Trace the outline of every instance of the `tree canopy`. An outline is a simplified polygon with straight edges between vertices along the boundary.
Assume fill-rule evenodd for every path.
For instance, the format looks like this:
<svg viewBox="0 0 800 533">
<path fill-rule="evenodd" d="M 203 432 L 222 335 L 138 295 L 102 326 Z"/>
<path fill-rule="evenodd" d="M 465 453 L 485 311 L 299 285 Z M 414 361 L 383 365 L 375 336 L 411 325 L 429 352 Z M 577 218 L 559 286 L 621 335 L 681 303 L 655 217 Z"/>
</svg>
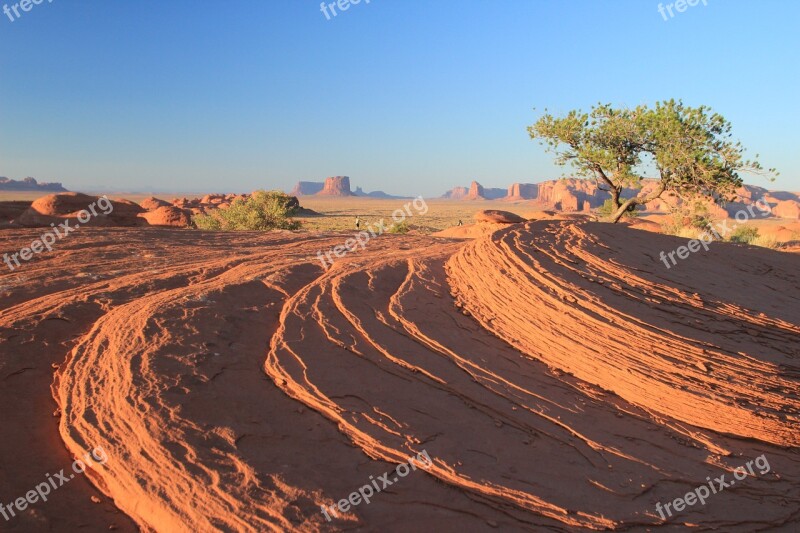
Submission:
<svg viewBox="0 0 800 533">
<path fill-rule="evenodd" d="M 757 160 L 745 160 L 743 144 L 731 140 L 731 123 L 704 105 L 695 108 L 684 105 L 681 101 L 670 100 L 656 103 L 653 108 L 643 105 L 633 108 L 615 108 L 608 104 L 598 104 L 588 113 L 575 109 L 560 118 L 547 112 L 527 129 L 531 138 L 540 141 L 550 151 L 556 154 L 556 162 L 561 165 L 572 165 L 578 176 L 596 180 L 600 189 L 610 193 L 614 209 L 609 219 L 617 223 L 624 213 L 658 198 L 666 191 L 689 197 L 705 196 L 716 200 L 730 200 L 736 189 L 742 186 L 741 172 L 778 175 L 775 169 L 764 170 Z M 659 181 L 654 190 L 627 198 L 622 197 L 625 188 L 640 189 L 648 172 Z"/>
</svg>

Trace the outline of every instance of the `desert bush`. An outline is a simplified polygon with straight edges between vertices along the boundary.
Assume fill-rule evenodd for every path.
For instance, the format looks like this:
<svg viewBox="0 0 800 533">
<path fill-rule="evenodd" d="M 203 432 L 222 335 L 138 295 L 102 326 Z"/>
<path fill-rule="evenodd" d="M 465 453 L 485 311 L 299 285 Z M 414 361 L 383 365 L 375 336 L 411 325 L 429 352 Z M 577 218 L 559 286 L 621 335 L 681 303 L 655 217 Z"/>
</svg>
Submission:
<svg viewBox="0 0 800 533">
<path fill-rule="evenodd" d="M 662 225 L 662 231 L 666 234 L 685 237 L 695 238 L 701 232 L 706 231 L 713 221 L 706 204 L 698 199 L 693 202 L 688 202 L 675 209 L 669 217 L 667 222 Z"/>
<path fill-rule="evenodd" d="M 408 233 L 410 229 L 406 221 L 401 221 L 403 222 L 396 223 L 389 227 L 388 233 L 397 234 L 404 234 Z"/>
<path fill-rule="evenodd" d="M 772 236 L 757 236 L 748 243 L 752 245 L 773 249 L 777 249 L 780 245 L 776 238 Z"/>
<path fill-rule="evenodd" d="M 759 232 L 757 228 L 752 226 L 741 226 L 732 233 L 728 239 L 731 242 L 750 244 L 757 238 L 759 237 Z"/>
<path fill-rule="evenodd" d="M 192 219 L 196 227 L 202 230 L 223 230 L 227 231 L 248 230 L 260 230 L 285 229 L 292 230 L 300 228 L 300 223 L 291 218 L 297 211 L 296 203 L 293 198 L 280 191 L 261 191 L 253 192 L 247 199 L 238 198 L 227 209 L 216 209 L 205 215 L 197 215 Z"/>
</svg>

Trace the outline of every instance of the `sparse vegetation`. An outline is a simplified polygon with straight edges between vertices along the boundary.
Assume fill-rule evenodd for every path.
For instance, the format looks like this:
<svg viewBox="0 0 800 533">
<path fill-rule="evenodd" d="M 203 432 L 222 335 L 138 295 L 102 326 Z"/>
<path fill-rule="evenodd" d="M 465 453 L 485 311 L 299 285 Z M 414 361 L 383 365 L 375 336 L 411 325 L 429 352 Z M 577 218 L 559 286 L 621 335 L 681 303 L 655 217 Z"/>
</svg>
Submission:
<svg viewBox="0 0 800 533">
<path fill-rule="evenodd" d="M 756 236 L 749 244 L 754 246 L 758 246 L 767 248 L 772 249 L 776 249 L 780 247 L 780 244 L 776 238 L 772 236 Z"/>
<path fill-rule="evenodd" d="M 291 218 L 297 211 L 297 205 L 292 205 L 294 199 L 281 191 L 266 191 L 260 190 L 253 193 L 246 199 L 238 199 L 232 203 L 230 207 L 223 209 L 217 209 L 206 215 L 198 215 L 192 218 L 197 228 L 202 230 L 231 231 L 249 230 L 262 231 L 277 229 L 294 230 L 300 228 L 300 222 Z"/>
<path fill-rule="evenodd" d="M 713 221 L 706 204 L 703 201 L 698 200 L 684 205 L 674 210 L 670 216 L 669 221 L 662 225 L 662 231 L 666 234 L 691 238 L 695 238 L 702 232 L 706 231 Z"/>
<path fill-rule="evenodd" d="M 728 239 L 731 242 L 748 244 L 752 244 L 755 239 L 759 237 L 759 233 L 758 229 L 752 226 L 742 226 L 735 229 Z"/>
<path fill-rule="evenodd" d="M 403 222 L 396 223 L 389 227 L 387 232 L 393 234 L 404 234 L 408 233 L 410 229 L 406 221 L 401 221 Z"/>
</svg>

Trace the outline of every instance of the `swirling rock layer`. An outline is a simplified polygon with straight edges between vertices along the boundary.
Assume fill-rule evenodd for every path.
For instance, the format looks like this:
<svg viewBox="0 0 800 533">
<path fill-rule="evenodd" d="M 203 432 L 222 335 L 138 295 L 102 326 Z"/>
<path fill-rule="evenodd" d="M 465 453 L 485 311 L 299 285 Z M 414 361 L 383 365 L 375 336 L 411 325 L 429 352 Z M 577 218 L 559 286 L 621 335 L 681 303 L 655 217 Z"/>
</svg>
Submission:
<svg viewBox="0 0 800 533">
<path fill-rule="evenodd" d="M 1 395 L 9 413 L 26 406 L 26 415 L 6 419 L 2 469 L 16 468 L 14 479 L 0 478 L 0 496 L 8 502 L 41 480 L 37 458 L 52 468 L 68 459 L 54 438 L 56 428 L 71 455 L 102 445 L 110 460 L 86 475 L 143 531 L 492 530 L 532 531 L 717 529 L 731 532 L 800 526 L 799 373 L 798 256 L 723 244 L 667 270 L 658 258 L 685 241 L 617 226 L 556 220 L 518 224 L 470 242 L 410 236 L 380 236 L 325 269 L 316 254 L 343 243 L 345 235 L 312 237 L 289 234 L 202 234 L 169 230 L 84 229 L 62 242 L 58 254 L 44 255 L 3 277 Z M 423 450 L 433 459 L 428 471 L 419 469 L 329 523 L 321 511 Z M 664 520 L 654 507 L 676 498 L 763 455 L 770 467 Z M 91 512 L 84 480 L 61 496 L 73 515 Z M 48 528 L 62 519 L 48 501 L 18 523 Z M 44 398 L 51 383 L 61 416 L 52 419 L 46 401 L 27 406 L 26 397 Z M 20 247 L 31 235 L 17 231 L 4 248 Z M 12 467 L 11 458 L 27 445 L 25 467 Z M 124 530 L 132 526 L 118 515 L 113 522 Z M 29 444 L 34 425 L 44 437 Z M 59 366 L 53 382 L 51 361 Z"/>
</svg>

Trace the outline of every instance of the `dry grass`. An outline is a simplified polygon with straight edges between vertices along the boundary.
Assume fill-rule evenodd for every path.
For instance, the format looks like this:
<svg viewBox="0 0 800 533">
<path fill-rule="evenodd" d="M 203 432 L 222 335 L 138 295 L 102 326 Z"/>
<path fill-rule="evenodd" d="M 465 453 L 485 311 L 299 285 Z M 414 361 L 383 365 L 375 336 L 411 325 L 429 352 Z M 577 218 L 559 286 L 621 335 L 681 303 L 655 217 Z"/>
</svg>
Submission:
<svg viewBox="0 0 800 533">
<path fill-rule="evenodd" d="M 322 198 L 300 197 L 300 202 L 303 207 L 311 209 L 323 215 L 319 217 L 297 217 L 302 221 L 302 230 L 315 231 L 355 231 L 355 217 L 360 216 L 362 230 L 369 226 L 376 228 L 382 218 L 387 229 L 393 224 L 392 213 L 399 209 L 403 211 L 407 203 L 413 216 L 405 218 L 410 230 L 422 233 L 430 233 L 456 226 L 461 219 L 465 225 L 474 222 L 473 216 L 477 211 L 485 209 L 497 209 L 513 212 L 523 216 L 539 209 L 531 204 L 494 201 L 464 201 L 433 199 L 425 199 L 428 210 L 426 214 L 421 214 L 414 208 L 412 199 L 395 200 L 362 198 Z"/>
</svg>

